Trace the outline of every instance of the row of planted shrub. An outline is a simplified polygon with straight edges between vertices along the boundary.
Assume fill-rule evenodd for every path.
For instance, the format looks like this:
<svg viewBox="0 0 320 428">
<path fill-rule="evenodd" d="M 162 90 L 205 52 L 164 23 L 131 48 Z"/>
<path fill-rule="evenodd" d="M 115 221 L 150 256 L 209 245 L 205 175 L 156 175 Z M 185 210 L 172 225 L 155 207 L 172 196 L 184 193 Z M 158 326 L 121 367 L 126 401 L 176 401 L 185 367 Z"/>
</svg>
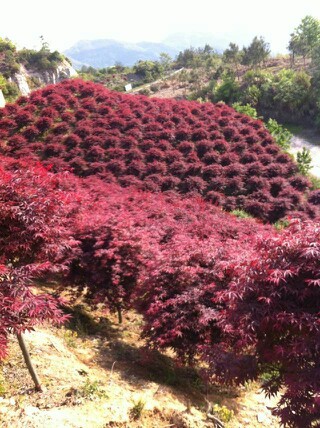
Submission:
<svg viewBox="0 0 320 428">
<path fill-rule="evenodd" d="M 0 111 L 0 141 L 3 152 L 17 158 L 31 157 L 40 159 L 52 167 L 54 171 L 69 170 L 80 176 L 96 175 L 109 182 L 118 182 L 122 186 L 134 185 L 140 189 L 155 192 L 171 191 L 187 194 L 198 194 L 229 211 L 240 208 L 263 220 L 273 222 L 295 211 L 299 211 L 301 216 L 314 218 L 320 214 L 313 197 L 307 201 L 310 184 L 306 178 L 298 174 L 296 165 L 289 156 L 281 151 L 265 128 L 262 122 L 237 113 L 227 105 L 181 101 L 150 99 L 146 97 L 121 94 L 107 90 L 99 85 L 79 80 L 69 80 L 32 93 L 29 99 L 24 97 Z"/>
<path fill-rule="evenodd" d="M 144 335 L 149 345 L 160 349 L 173 348 L 179 359 L 193 364 L 201 359 L 207 380 L 242 383 L 263 373 L 267 381 L 262 385 L 266 393 L 282 392 L 282 397 L 276 410 L 283 424 L 300 428 L 315 427 L 320 416 L 319 348 L 320 338 L 320 221 L 294 221 L 288 229 L 278 233 L 272 226 L 260 224 L 252 219 L 241 220 L 196 197 L 182 198 L 178 195 L 155 194 L 104 182 L 96 177 L 82 179 L 65 172 L 54 174 L 39 165 L 7 158 L 0 158 L 0 246 L 1 264 L 0 329 L 1 359 L 5 354 L 9 332 L 18 333 L 44 320 L 61 322 L 65 319 L 57 299 L 39 293 L 33 294 L 31 286 L 35 278 L 59 280 L 56 292 L 64 288 L 64 280 L 77 286 L 79 291 L 86 289 L 90 303 L 104 303 L 108 309 L 120 312 L 133 306 L 143 314 L 145 320 Z"/>
</svg>

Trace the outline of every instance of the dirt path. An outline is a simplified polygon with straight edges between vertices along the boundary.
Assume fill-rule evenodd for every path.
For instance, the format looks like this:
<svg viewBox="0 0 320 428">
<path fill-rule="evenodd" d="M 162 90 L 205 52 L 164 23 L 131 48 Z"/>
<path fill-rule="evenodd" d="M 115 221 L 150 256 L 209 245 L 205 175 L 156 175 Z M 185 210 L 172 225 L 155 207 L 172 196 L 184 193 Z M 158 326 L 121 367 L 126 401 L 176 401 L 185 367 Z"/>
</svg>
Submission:
<svg viewBox="0 0 320 428">
<path fill-rule="evenodd" d="M 311 153 L 313 161 L 312 163 L 313 167 L 310 172 L 314 175 L 320 178 L 320 135 L 315 133 L 315 131 L 311 130 L 305 130 L 300 133 L 294 136 L 291 141 L 291 148 L 290 152 L 296 156 L 297 152 L 302 150 L 304 146 L 309 149 Z"/>
<path fill-rule="evenodd" d="M 133 314 L 125 320 L 125 327 L 120 327 L 112 322 L 108 327 L 108 334 L 103 330 L 98 334 L 80 338 L 70 330 L 54 328 L 40 328 L 26 335 L 26 342 L 44 387 L 44 393 L 37 393 L 32 390 L 32 384 L 23 362 L 16 340 L 12 337 L 9 357 L 2 366 L 3 391 L 0 395 L 0 428 L 98 428 L 111 427 L 134 428 L 209 428 L 213 426 L 212 421 L 207 419 L 204 392 L 191 370 L 174 368 L 171 357 L 155 353 L 149 363 L 150 356 L 146 355 L 139 338 L 140 320 Z M 219 405 L 219 409 L 229 409 L 233 416 L 229 422 L 225 421 L 225 428 L 279 428 L 278 420 L 272 416 L 268 406 L 275 406 L 276 399 L 268 400 L 260 390 L 259 385 L 253 384 L 248 388 L 235 389 L 215 388 L 206 395 L 211 404 Z"/>
<path fill-rule="evenodd" d="M 132 94 L 137 93 L 141 90 L 144 89 L 149 89 L 152 85 L 156 85 L 165 81 L 184 70 L 184 67 L 181 68 L 169 74 L 164 77 L 149 83 L 143 85 L 133 89 L 128 93 Z"/>
</svg>

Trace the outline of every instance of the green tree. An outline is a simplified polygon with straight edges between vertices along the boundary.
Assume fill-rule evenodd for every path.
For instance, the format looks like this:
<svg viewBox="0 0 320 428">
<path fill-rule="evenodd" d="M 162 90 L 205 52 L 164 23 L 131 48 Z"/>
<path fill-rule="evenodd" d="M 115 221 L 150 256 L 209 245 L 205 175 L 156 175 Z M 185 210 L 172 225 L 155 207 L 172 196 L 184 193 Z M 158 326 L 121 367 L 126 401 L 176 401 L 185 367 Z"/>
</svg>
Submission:
<svg viewBox="0 0 320 428">
<path fill-rule="evenodd" d="M 239 97 L 239 84 L 238 84 L 233 76 L 228 75 L 223 78 L 223 79 L 221 83 L 219 83 L 215 89 L 214 96 L 214 101 L 217 102 L 222 101 L 228 104 L 232 104 L 234 102 L 238 101 Z"/>
<path fill-rule="evenodd" d="M 265 41 L 263 37 L 258 38 L 256 35 L 248 47 L 243 47 L 243 59 L 242 61 L 244 65 L 250 65 L 255 68 L 267 59 L 270 53 L 269 44 Z"/>
<path fill-rule="evenodd" d="M 297 161 L 299 170 L 301 174 L 306 175 L 307 175 L 312 168 L 313 166 L 311 165 L 312 161 L 312 157 L 310 151 L 310 150 L 305 147 L 304 146 L 302 151 L 297 152 Z"/>
<path fill-rule="evenodd" d="M 305 71 L 296 72 L 292 70 L 284 69 L 274 76 L 272 86 L 274 93 L 273 100 L 278 107 L 278 108 L 300 117 L 304 114 L 308 113 L 310 96 L 311 96 L 311 76 Z"/>
<path fill-rule="evenodd" d="M 138 75 L 142 76 L 145 82 L 151 82 L 161 77 L 163 73 L 163 68 L 159 61 L 152 61 L 148 60 L 144 61 L 140 60 L 134 66 L 134 70 Z"/>
<path fill-rule="evenodd" d="M 45 40 L 43 35 L 40 36 L 41 46 L 41 51 L 50 52 L 50 50 L 48 42 Z"/>
<path fill-rule="evenodd" d="M 304 64 L 305 64 L 305 60 L 308 53 L 308 46 L 305 39 L 300 37 L 296 34 L 292 32 L 291 37 L 291 38 L 289 42 L 288 49 L 291 55 L 291 60 L 293 65 L 295 62 L 295 57 L 300 55 L 301 56 L 302 56 L 304 60 Z"/>
<path fill-rule="evenodd" d="M 241 62 L 242 58 L 243 52 L 240 50 L 238 45 L 234 43 L 230 43 L 228 48 L 223 52 L 223 58 L 225 63 L 230 64 L 236 69 L 236 73 L 239 81 L 239 66 Z"/>
<path fill-rule="evenodd" d="M 171 69 L 172 65 L 172 58 L 169 54 L 165 52 L 161 52 L 160 55 L 159 60 L 160 58 L 160 64 L 161 64 L 163 68 L 166 72 Z"/>
<path fill-rule="evenodd" d="M 7 38 L 4 39 L 0 37 L 0 53 L 7 51 L 16 52 L 16 47 L 12 41 L 11 41 Z"/>
<path fill-rule="evenodd" d="M 291 39 L 290 39 L 288 48 L 292 55 L 294 60 L 294 55 L 300 55 L 304 58 L 304 62 L 307 57 L 312 57 L 314 49 L 320 44 L 320 21 L 317 19 L 309 15 L 304 17 L 299 25 L 291 35 Z"/>
</svg>

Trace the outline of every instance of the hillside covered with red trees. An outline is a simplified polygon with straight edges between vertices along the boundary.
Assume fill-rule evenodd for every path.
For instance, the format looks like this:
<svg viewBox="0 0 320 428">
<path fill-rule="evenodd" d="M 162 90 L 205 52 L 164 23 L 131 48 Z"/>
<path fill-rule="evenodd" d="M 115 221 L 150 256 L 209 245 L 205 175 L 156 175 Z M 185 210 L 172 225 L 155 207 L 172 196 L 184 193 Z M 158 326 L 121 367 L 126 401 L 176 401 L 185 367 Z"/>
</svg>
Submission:
<svg viewBox="0 0 320 428">
<path fill-rule="evenodd" d="M 39 159 L 55 171 L 69 170 L 82 177 L 95 175 L 108 182 L 117 182 L 123 187 L 134 185 L 140 189 L 154 192 L 173 191 L 183 194 L 197 194 L 228 211 L 242 209 L 254 216 L 268 222 L 274 222 L 294 211 L 299 211 L 301 216 L 315 218 L 319 213 L 313 197 L 308 203 L 307 196 L 310 183 L 305 177 L 298 174 L 297 166 L 288 154 L 282 152 L 261 122 L 240 114 L 224 104 L 217 104 L 170 100 L 150 99 L 144 96 L 132 96 L 110 91 L 99 85 L 79 80 L 70 80 L 33 92 L 29 98 L 20 98 L 16 104 L 9 105 L 1 111 L 0 137 L 2 152 L 15 158 L 30 157 Z"/>
<path fill-rule="evenodd" d="M 93 304 L 104 303 L 109 310 L 118 312 L 120 322 L 124 310 L 134 308 L 144 316 L 143 336 L 150 347 L 160 349 L 173 348 L 178 361 L 202 365 L 207 380 L 240 383 L 265 375 L 264 389 L 268 394 L 283 393 L 276 412 L 286 426 L 302 428 L 320 427 L 320 252 L 319 191 L 311 191 L 311 185 L 305 177 L 298 174 L 295 162 L 277 146 L 262 122 L 237 113 L 227 105 L 168 100 L 160 100 L 111 92 L 99 85 L 78 80 L 70 80 L 37 91 L 0 110 L 0 198 L 1 224 L 0 357 L 4 358 L 9 333 L 20 333 L 42 321 L 63 322 L 66 318 L 58 293 L 70 283 Z M 56 296 L 33 292 L 37 279 L 56 282 Z M 287 216 L 291 217 L 290 226 L 279 232 L 270 224 Z M 242 209 L 258 219 L 238 219 L 227 211 Z"/>
</svg>

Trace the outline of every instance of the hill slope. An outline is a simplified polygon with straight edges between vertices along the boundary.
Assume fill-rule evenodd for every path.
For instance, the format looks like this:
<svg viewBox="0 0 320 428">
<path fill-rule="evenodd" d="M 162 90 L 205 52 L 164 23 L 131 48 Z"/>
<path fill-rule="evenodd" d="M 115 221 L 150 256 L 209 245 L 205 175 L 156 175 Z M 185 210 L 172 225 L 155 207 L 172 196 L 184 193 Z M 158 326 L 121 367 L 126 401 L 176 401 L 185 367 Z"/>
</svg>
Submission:
<svg viewBox="0 0 320 428">
<path fill-rule="evenodd" d="M 46 387 L 43 393 L 37 393 L 30 391 L 32 386 L 16 342 L 12 340 L 9 359 L 3 367 L 7 381 L 3 386 L 0 415 L 0 427 L 14 426 L 18 428 L 53 428 L 57 426 L 65 428 L 75 428 L 81 426 L 85 428 L 119 427 L 126 428 L 182 427 L 205 428 L 213 425 L 207 418 L 205 396 L 222 413 L 215 413 L 221 418 L 223 409 L 228 409 L 226 414 L 234 415 L 225 427 L 231 428 L 264 426 L 259 421 L 267 422 L 269 427 L 278 428 L 280 424 L 267 408 L 275 404 L 276 399 L 268 400 L 259 391 L 259 386 L 253 383 L 247 391 L 239 388 L 220 390 L 212 389 L 205 395 L 196 372 L 190 369 L 182 369 L 174 365 L 171 358 L 154 352 L 147 356 L 137 332 L 140 319 L 135 314 L 129 313 L 125 322 L 125 330 L 111 320 L 103 319 L 105 323 L 95 324 L 99 318 L 91 320 L 92 326 L 96 325 L 99 331 L 79 334 L 70 328 L 56 329 L 40 328 L 26 336 L 26 340 L 39 373 Z M 137 413 L 139 400 L 142 404 L 141 413 Z"/>
<path fill-rule="evenodd" d="M 197 193 L 227 210 L 243 209 L 255 216 L 271 222 L 278 220 L 294 210 L 298 210 L 312 217 L 317 215 L 316 207 L 306 203 L 304 193 L 311 186 L 306 178 L 297 174 L 297 166 L 288 155 L 282 152 L 261 122 L 238 113 L 226 105 L 218 104 L 152 99 L 141 96 L 126 95 L 106 90 L 103 86 L 79 80 L 72 80 L 34 92 L 27 98 L 21 98 L 16 105 L 9 106 L 0 112 L 0 139 L 3 152 L 18 157 L 30 155 L 52 165 L 55 170 L 71 169 L 80 176 L 97 175 L 108 181 L 118 181 L 122 186 L 135 185 L 143 190 L 160 191 L 177 191 L 184 194 Z"/>
</svg>

